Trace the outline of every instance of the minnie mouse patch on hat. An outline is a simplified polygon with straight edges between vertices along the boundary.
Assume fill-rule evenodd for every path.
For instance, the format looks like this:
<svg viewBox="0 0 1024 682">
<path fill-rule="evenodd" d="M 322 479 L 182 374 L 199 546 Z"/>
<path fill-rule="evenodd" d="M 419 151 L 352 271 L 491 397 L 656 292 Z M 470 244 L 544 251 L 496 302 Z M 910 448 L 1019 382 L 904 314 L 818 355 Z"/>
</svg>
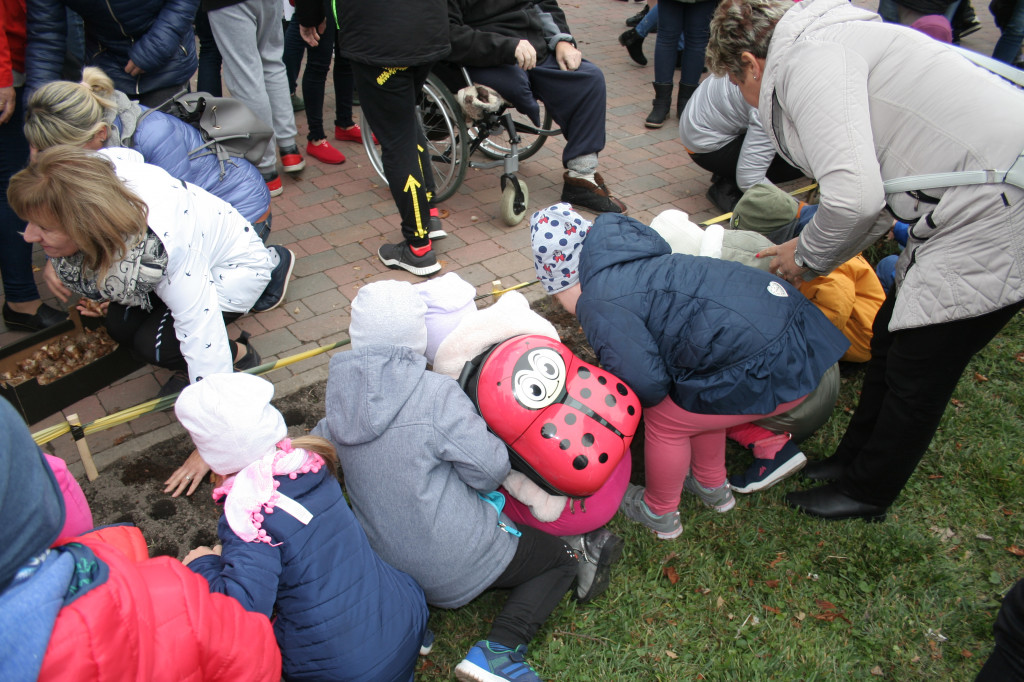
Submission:
<svg viewBox="0 0 1024 682">
<path fill-rule="evenodd" d="M 534 264 L 538 279 L 543 285 L 548 294 L 554 294 L 569 288 L 578 281 L 579 254 L 585 237 L 592 224 L 574 211 L 569 203 L 560 203 L 536 212 L 531 216 L 531 240 L 534 257 Z"/>
</svg>

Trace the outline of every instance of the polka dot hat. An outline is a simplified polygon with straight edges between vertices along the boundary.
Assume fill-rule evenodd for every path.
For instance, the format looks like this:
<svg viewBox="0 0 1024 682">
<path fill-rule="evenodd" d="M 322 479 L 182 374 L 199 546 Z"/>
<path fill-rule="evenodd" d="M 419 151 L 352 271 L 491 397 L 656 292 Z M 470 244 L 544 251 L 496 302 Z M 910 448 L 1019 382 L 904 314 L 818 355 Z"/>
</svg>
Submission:
<svg viewBox="0 0 1024 682">
<path fill-rule="evenodd" d="M 531 217 L 531 240 L 537 277 L 543 285 L 548 294 L 554 294 L 569 288 L 578 281 L 579 257 L 584 239 L 592 224 L 574 211 L 569 203 L 560 203 L 535 212 Z"/>
</svg>

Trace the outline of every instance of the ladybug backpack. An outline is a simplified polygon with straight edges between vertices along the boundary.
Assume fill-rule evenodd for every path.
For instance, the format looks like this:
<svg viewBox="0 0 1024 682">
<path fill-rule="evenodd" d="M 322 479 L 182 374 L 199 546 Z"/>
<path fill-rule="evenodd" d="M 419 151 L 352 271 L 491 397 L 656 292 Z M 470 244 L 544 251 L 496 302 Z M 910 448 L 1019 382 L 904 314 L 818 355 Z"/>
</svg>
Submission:
<svg viewBox="0 0 1024 682">
<path fill-rule="evenodd" d="M 634 392 L 615 376 L 582 360 L 560 341 L 540 335 L 521 335 L 492 346 L 464 366 L 459 382 L 472 400 L 490 429 L 508 446 L 512 467 L 525 474 L 549 492 L 574 498 L 587 498 L 601 487 L 621 460 L 635 434 L 641 414 L 640 402 Z"/>
</svg>

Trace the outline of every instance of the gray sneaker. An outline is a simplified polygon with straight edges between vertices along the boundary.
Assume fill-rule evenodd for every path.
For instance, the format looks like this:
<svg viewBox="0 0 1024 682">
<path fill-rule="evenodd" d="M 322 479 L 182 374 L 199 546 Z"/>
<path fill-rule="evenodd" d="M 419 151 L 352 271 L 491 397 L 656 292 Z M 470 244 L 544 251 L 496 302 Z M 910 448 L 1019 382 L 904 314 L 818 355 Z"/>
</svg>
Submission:
<svg viewBox="0 0 1024 682">
<path fill-rule="evenodd" d="M 406 241 L 395 244 L 384 244 L 378 250 L 378 257 L 385 266 L 394 269 L 403 269 L 411 273 L 422 277 L 426 277 L 441 270 L 440 266 L 432 249 L 422 256 L 415 255 L 410 249 Z"/>
<path fill-rule="evenodd" d="M 726 512 L 732 509 L 735 505 L 735 500 L 728 481 L 716 488 L 706 488 L 699 484 L 694 477 L 690 473 L 684 481 L 684 490 L 698 497 L 705 505 L 714 509 L 719 512 Z"/>
<path fill-rule="evenodd" d="M 575 596 L 580 603 L 586 603 L 605 593 L 610 581 L 610 569 L 621 557 L 623 546 L 622 539 L 603 527 L 582 535 L 570 536 L 561 538 L 577 552 L 578 562 Z"/>
<path fill-rule="evenodd" d="M 630 484 L 624 496 L 619 509 L 626 517 L 643 525 L 655 532 L 659 539 L 672 539 L 678 537 L 682 532 L 681 523 L 678 510 L 662 515 L 657 515 L 652 512 L 644 500 L 645 487 Z"/>
</svg>

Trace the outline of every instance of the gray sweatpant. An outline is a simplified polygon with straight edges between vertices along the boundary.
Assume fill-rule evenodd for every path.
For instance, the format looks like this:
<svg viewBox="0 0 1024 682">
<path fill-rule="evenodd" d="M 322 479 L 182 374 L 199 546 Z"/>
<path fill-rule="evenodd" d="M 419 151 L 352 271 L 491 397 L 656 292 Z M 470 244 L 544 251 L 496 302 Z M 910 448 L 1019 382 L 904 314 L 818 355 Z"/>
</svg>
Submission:
<svg viewBox="0 0 1024 682">
<path fill-rule="evenodd" d="M 223 76 L 230 94 L 244 102 L 257 116 L 273 128 L 277 147 L 287 147 L 295 144 L 296 128 L 287 82 L 286 71 L 282 60 L 283 48 L 282 9 L 280 0 L 245 0 L 239 3 L 209 12 L 208 16 L 213 35 L 223 59 Z M 273 139 L 258 166 L 265 178 L 275 173 L 277 152 Z"/>
</svg>

